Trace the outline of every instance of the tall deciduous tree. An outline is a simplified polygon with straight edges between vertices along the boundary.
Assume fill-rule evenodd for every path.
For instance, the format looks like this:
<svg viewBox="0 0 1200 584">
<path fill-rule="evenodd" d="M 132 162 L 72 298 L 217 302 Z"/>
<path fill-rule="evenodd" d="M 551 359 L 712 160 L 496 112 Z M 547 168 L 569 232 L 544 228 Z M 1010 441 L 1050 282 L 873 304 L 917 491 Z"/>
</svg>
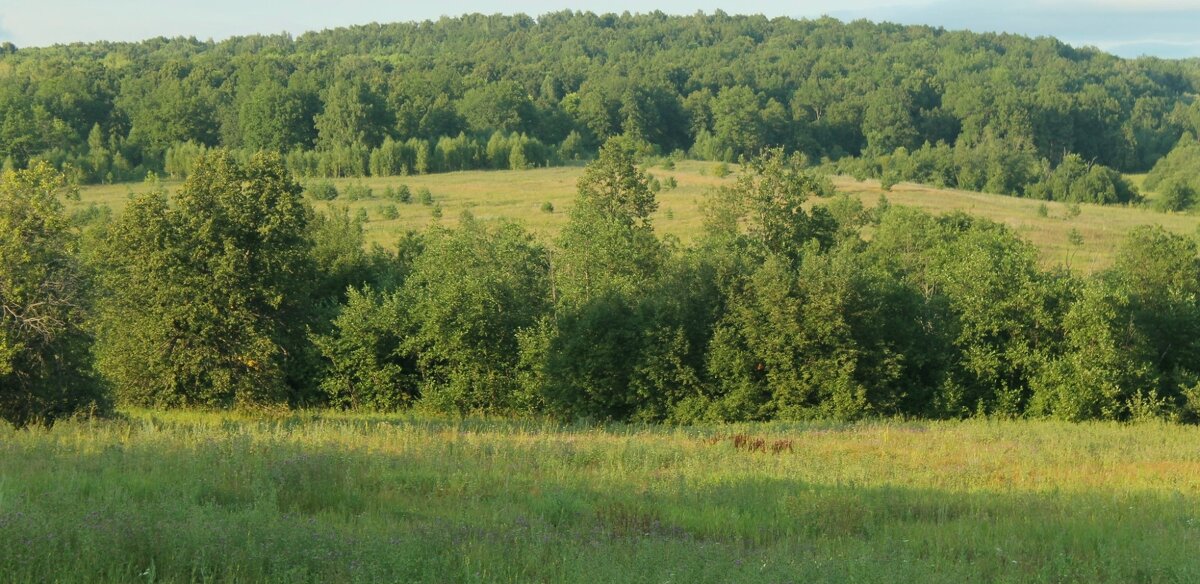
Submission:
<svg viewBox="0 0 1200 584">
<path fill-rule="evenodd" d="M 57 198 L 70 191 L 63 177 L 44 162 L 26 170 L 0 173 L 0 418 L 19 426 L 34 423 L 52 423 L 55 419 L 83 410 L 104 408 L 105 400 L 99 384 L 91 375 L 91 360 L 88 351 L 89 339 L 82 326 L 87 313 L 85 280 L 74 254 L 77 244 Z"/>
<path fill-rule="evenodd" d="M 587 168 L 578 182 L 578 194 L 567 226 L 562 231 L 552 265 L 557 305 L 554 331 L 544 350 L 545 383 L 543 389 L 552 408 L 563 414 L 602 417 L 627 417 L 637 406 L 636 391 L 629 386 L 646 327 L 637 309 L 661 269 L 665 251 L 654 235 L 650 217 L 657 205 L 646 173 L 636 166 L 632 144 L 625 138 L 613 138 L 602 147 L 599 158 Z"/>
<path fill-rule="evenodd" d="M 556 283 L 561 298 L 568 303 L 584 303 L 609 291 L 636 291 L 654 275 L 660 258 L 660 248 L 653 232 L 651 216 L 658 206 L 647 174 L 637 166 L 632 144 L 624 138 L 613 138 L 603 146 L 598 159 L 588 166 L 577 185 L 578 193 L 569 221 L 560 234 L 555 262 Z"/>
<path fill-rule="evenodd" d="M 336 148 L 363 145 L 372 146 L 377 144 L 382 127 L 378 122 L 378 115 L 373 102 L 367 94 L 365 88 L 356 82 L 339 82 L 330 87 L 323 96 L 324 109 L 315 118 L 318 148 L 332 150 Z"/>
<path fill-rule="evenodd" d="M 294 397 L 306 374 L 304 336 L 312 274 L 309 239 L 305 233 L 312 213 L 301 198 L 302 188 L 286 173 L 278 156 L 259 154 L 244 165 L 222 150 L 204 154 L 170 205 L 162 189 L 135 197 L 109 235 L 106 252 L 108 262 L 97 349 L 101 371 L 116 384 L 118 394 L 125 402 L 144 405 L 243 406 L 277 403 Z"/>
</svg>

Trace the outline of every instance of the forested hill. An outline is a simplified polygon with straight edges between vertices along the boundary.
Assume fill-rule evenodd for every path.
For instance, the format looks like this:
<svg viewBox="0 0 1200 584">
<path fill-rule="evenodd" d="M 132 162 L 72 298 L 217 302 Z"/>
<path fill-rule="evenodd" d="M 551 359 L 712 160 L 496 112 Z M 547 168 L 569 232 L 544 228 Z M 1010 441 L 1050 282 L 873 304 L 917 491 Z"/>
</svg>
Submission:
<svg viewBox="0 0 1200 584">
<path fill-rule="evenodd" d="M 140 179 L 148 169 L 183 175 L 195 153 L 205 147 L 286 151 L 288 166 L 297 174 L 335 176 L 541 165 L 590 156 L 605 138 L 623 132 L 662 154 L 681 150 L 701 159 L 733 159 L 771 144 L 805 152 L 812 161 L 860 156 L 868 172 L 887 173 L 877 162 L 903 148 L 902 157 L 921 151 L 954 171 L 933 181 L 1028 196 L 1066 158 L 1082 173 L 1099 164 L 1120 171 L 1147 171 L 1200 123 L 1200 110 L 1192 101 L 1200 76 L 1196 63 L 1153 59 L 1125 60 L 1091 49 L 1076 49 L 1054 39 L 949 31 L 931 27 L 728 15 L 600 15 L 566 11 L 537 17 L 471 15 L 432 22 L 367 25 L 305 34 L 239 37 L 220 42 L 159 38 L 137 43 L 94 43 L 33 49 L 0 47 L 0 160 L 14 168 L 41 157 L 89 182 Z M 916 178 L 939 173 L 918 167 Z"/>
</svg>

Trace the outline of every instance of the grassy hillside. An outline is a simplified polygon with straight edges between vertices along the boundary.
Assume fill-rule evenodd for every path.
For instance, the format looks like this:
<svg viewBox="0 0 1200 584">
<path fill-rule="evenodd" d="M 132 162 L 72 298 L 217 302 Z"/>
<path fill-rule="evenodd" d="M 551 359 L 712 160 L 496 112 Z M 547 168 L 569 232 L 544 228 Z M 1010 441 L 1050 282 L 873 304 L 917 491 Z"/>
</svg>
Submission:
<svg viewBox="0 0 1200 584">
<path fill-rule="evenodd" d="M 581 166 L 517 171 L 477 171 L 390 178 L 346 179 L 334 181 L 343 194 L 348 186 L 362 184 L 373 189 L 374 200 L 319 202 L 314 205 L 322 210 L 333 205 L 346 205 L 353 213 L 365 208 L 370 220 L 365 226 L 368 242 L 389 245 L 406 229 L 420 229 L 435 221 L 432 207 L 416 203 L 402 204 L 382 198 L 386 187 L 407 184 L 414 193 L 423 186 L 433 193 L 435 205 L 441 208 L 443 224 L 454 225 L 463 210 L 470 210 L 477 218 L 515 218 L 531 229 L 547 236 L 553 235 L 567 220 Z M 934 212 L 963 211 L 1006 223 L 1042 248 L 1046 265 L 1066 264 L 1085 273 L 1108 266 L 1114 251 L 1130 229 L 1138 225 L 1160 224 L 1173 232 L 1196 235 L 1198 222 L 1195 215 L 1162 214 L 1148 209 L 1111 206 L 1080 205 L 1080 214 L 1072 218 L 1066 204 L 1046 202 L 1047 216 L 1040 216 L 1041 201 L 900 183 L 885 195 L 893 204 L 910 205 Z M 679 187 L 663 190 L 658 196 L 660 207 L 655 220 L 658 231 L 688 241 L 698 232 L 701 222 L 699 203 L 708 191 L 734 179 L 713 176 L 714 163 L 689 161 L 678 164 L 675 169 L 649 168 L 651 174 L 663 181 L 674 176 Z M 79 205 L 94 203 L 120 208 L 128 194 L 144 187 L 140 185 L 120 184 L 84 187 Z M 859 182 L 845 176 L 833 179 L 839 191 L 860 197 L 866 206 L 874 206 L 883 192 L 877 181 Z M 394 204 L 399 212 L 399 219 L 383 219 L 383 208 Z M 1070 242 L 1071 231 L 1076 229 L 1084 241 L 1078 247 Z M 554 212 L 542 211 L 545 202 L 553 204 Z M 166 183 L 168 189 L 176 188 L 179 183 Z"/>
<path fill-rule="evenodd" d="M 1178 582 L 1199 580 L 1200 430 L 1191 426 L 986 422 L 763 425 L 681 429 L 632 427 L 578 428 L 527 422 L 444 421 L 420 418 L 305 413 L 282 418 L 250 420 L 229 415 L 138 413 L 123 421 L 60 424 L 50 431 L 16 431 L 0 425 L 0 571 L 8 582 L 252 581 L 594 582 Z"/>
</svg>

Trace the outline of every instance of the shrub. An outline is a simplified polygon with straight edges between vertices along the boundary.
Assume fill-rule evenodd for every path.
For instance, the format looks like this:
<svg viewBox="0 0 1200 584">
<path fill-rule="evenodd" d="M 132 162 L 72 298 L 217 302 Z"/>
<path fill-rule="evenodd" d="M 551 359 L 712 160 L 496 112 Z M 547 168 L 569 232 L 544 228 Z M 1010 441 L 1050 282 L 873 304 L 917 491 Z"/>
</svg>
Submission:
<svg viewBox="0 0 1200 584">
<path fill-rule="evenodd" d="M 546 201 L 541 206 L 541 211 L 547 213 L 552 213 L 556 210 L 552 202 Z"/>
<path fill-rule="evenodd" d="M 398 210 L 395 205 L 384 205 L 380 210 L 380 215 L 382 219 L 389 220 L 393 220 L 398 219 L 400 215 Z"/>
<path fill-rule="evenodd" d="M 367 185 L 360 183 L 354 183 L 345 188 L 345 198 L 350 201 L 367 200 L 374 198 L 373 190 Z"/>
<path fill-rule="evenodd" d="M 322 201 L 329 201 L 335 199 L 340 195 L 335 185 L 329 181 L 319 181 L 308 186 L 306 193 L 311 199 Z"/>
<path fill-rule="evenodd" d="M 417 192 L 417 198 L 420 203 L 427 206 L 433 204 L 433 197 L 432 193 L 429 188 L 425 187 L 420 187 Z"/>
<path fill-rule="evenodd" d="M 363 408 L 382 411 L 394 410 L 409 404 L 416 396 L 416 378 L 412 362 L 401 357 L 395 349 L 401 342 L 402 319 L 400 307 L 394 295 L 377 292 L 365 286 L 362 290 L 351 289 L 328 334 L 312 336 L 312 340 L 329 364 L 328 373 L 321 382 L 321 388 L 327 395 L 333 405 L 352 409 Z"/>
<path fill-rule="evenodd" d="M 412 202 L 412 194 L 410 188 L 405 184 L 400 184 L 395 190 L 393 199 L 401 203 L 407 204 Z"/>
<path fill-rule="evenodd" d="M 1159 197 L 1155 202 L 1156 209 L 1163 212 L 1180 212 L 1191 208 L 1195 200 L 1195 191 L 1190 185 L 1180 179 L 1170 179 L 1164 183 L 1159 192 Z"/>
</svg>

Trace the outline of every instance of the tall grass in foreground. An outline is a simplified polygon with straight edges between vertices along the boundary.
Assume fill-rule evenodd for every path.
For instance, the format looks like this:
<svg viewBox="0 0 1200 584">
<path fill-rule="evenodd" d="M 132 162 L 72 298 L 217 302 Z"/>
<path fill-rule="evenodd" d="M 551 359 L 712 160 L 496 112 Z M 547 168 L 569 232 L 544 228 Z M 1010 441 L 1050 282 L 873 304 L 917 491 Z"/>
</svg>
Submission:
<svg viewBox="0 0 1200 584">
<path fill-rule="evenodd" d="M 533 423 L 305 413 L 263 421 L 227 415 L 136 413 L 121 421 L 64 423 L 48 431 L 0 429 L 0 580 L 7 582 L 257 581 L 300 582 L 432 581 L 437 582 L 1200 582 L 1200 428 L 1182 426 L 995 422 L 762 425 L 673 429 L 632 426 L 585 428 Z"/>
</svg>

